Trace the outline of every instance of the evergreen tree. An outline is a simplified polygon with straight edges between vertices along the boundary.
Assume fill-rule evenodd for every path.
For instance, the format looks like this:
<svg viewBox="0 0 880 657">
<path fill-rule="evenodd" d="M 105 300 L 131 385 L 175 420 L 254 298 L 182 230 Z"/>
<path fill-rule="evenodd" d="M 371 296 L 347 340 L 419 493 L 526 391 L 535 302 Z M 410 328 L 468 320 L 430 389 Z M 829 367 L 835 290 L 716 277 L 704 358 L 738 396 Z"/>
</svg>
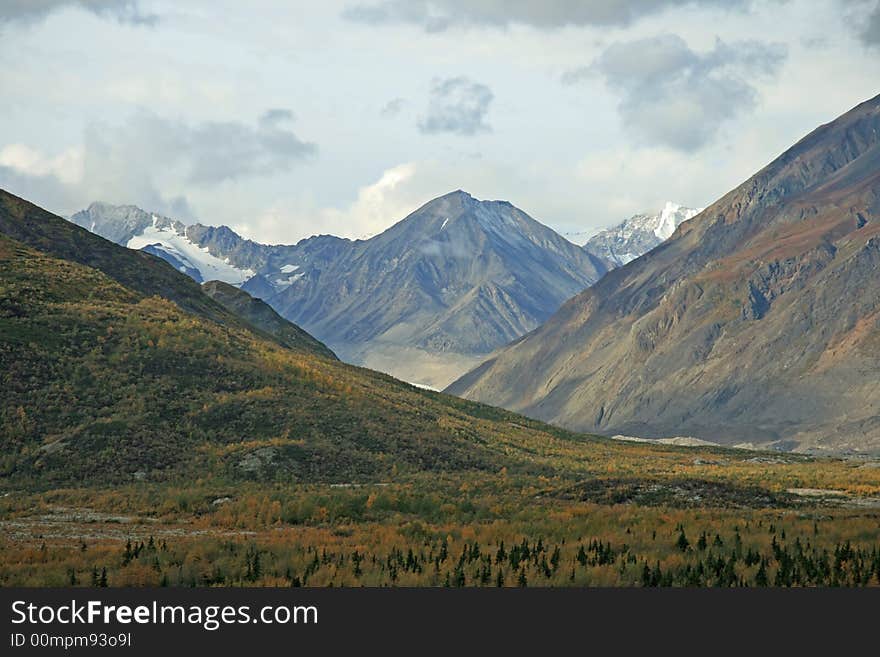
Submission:
<svg viewBox="0 0 880 657">
<path fill-rule="evenodd" d="M 683 526 L 676 542 L 676 546 L 680 551 L 685 552 L 688 550 L 690 544 L 685 534 Z"/>
<path fill-rule="evenodd" d="M 708 543 L 707 538 L 705 531 L 700 534 L 697 544 L 697 549 L 700 551 L 706 551 Z"/>
</svg>

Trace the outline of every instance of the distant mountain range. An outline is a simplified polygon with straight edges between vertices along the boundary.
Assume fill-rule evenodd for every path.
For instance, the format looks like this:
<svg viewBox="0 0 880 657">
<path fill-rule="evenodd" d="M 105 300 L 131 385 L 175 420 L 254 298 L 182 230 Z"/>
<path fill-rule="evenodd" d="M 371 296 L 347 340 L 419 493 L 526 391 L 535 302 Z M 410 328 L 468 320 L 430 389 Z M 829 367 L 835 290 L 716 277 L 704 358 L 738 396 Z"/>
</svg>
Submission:
<svg viewBox="0 0 880 657">
<path fill-rule="evenodd" d="M 217 280 L 237 286 L 272 306 L 282 316 L 304 327 L 349 362 L 364 365 L 428 387 L 443 387 L 488 356 L 493 351 L 537 327 L 566 300 L 598 280 L 612 266 L 604 258 L 580 248 L 505 201 L 480 201 L 458 190 L 429 202 L 384 232 L 366 240 L 348 240 L 326 235 L 309 238 L 294 245 L 264 245 L 244 239 L 225 226 L 187 225 L 137 208 L 96 203 L 70 217 L 71 221 L 113 241 L 158 255 L 199 282 Z"/>
<path fill-rule="evenodd" d="M 880 111 L 880 95 L 808 135 L 774 161 L 681 227 L 664 244 L 611 273 L 567 303 L 537 330 L 505 348 L 448 388 L 451 393 L 515 410 L 574 429 L 645 437 L 690 436 L 728 444 L 761 444 L 786 449 L 856 452 L 880 448 Z"/>
</svg>

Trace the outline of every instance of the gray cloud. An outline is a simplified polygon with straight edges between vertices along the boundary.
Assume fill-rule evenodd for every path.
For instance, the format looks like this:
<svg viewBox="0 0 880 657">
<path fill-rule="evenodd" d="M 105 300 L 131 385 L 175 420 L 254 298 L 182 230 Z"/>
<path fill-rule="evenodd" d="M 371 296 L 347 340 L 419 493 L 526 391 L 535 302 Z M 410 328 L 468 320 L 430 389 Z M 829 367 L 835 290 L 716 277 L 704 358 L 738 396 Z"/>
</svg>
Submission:
<svg viewBox="0 0 880 657">
<path fill-rule="evenodd" d="M 405 23 L 420 25 L 428 32 L 438 32 L 457 25 L 467 25 L 505 27 L 511 24 L 523 24 L 542 29 L 550 29 L 568 26 L 626 26 L 645 16 L 657 13 L 669 8 L 685 6 L 702 6 L 728 8 L 743 8 L 749 5 L 748 0 L 543 0 L 539 2 L 533 0 L 381 0 L 370 4 L 356 4 L 344 10 L 343 16 L 349 20 L 368 24 Z"/>
<path fill-rule="evenodd" d="M 844 21 L 855 36 L 866 46 L 870 48 L 880 48 L 880 0 L 840 0 L 841 12 Z"/>
<path fill-rule="evenodd" d="M 41 20 L 54 11 L 66 7 L 80 8 L 101 16 L 115 19 L 121 22 L 137 24 L 154 24 L 157 20 L 157 16 L 141 13 L 139 0 L 4 0 L 0 5 L 0 23 L 17 21 L 30 22 Z"/>
<path fill-rule="evenodd" d="M 455 77 L 444 79 L 435 79 L 432 84 L 427 114 L 419 122 L 418 126 L 421 132 L 428 134 L 449 133 L 464 136 L 471 136 L 481 132 L 487 132 L 492 129 L 486 122 L 486 116 L 490 105 L 494 97 L 490 89 L 486 85 L 474 82 L 465 77 Z"/>
<path fill-rule="evenodd" d="M 235 121 L 190 123 L 166 119 L 147 112 L 138 113 L 123 125 L 92 124 L 87 127 L 82 150 L 82 174 L 78 179 L 63 181 L 54 171 L 30 170 L 0 164 L 0 186 L 57 211 L 73 211 L 94 200 L 131 203 L 183 219 L 191 219 L 194 215 L 185 196 L 165 194 L 165 188 L 209 189 L 223 182 L 284 172 L 316 152 L 316 145 L 301 140 L 285 126 L 294 116 L 289 110 L 275 109 L 265 112 L 254 126 Z"/>
<path fill-rule="evenodd" d="M 387 102 L 380 111 L 380 115 L 384 118 L 390 118 L 398 115 L 402 110 L 406 103 L 405 99 L 398 97 Z"/>
<path fill-rule="evenodd" d="M 273 108 L 265 111 L 263 115 L 260 118 L 260 123 L 270 127 L 278 124 L 295 120 L 295 115 L 291 110 L 284 108 Z"/>
<path fill-rule="evenodd" d="M 704 53 L 694 52 L 680 36 L 668 34 L 650 38 L 610 45 L 590 66 L 568 71 L 563 77 L 563 82 L 572 84 L 594 76 L 602 77 L 609 88 L 620 96 L 619 113 L 624 123 L 634 136 L 647 144 L 668 146 L 684 151 L 694 151 L 710 141 L 724 122 L 754 107 L 759 96 L 752 82 L 756 77 L 775 75 L 788 54 L 785 45 L 746 41 L 729 44 L 717 40 L 713 49 Z"/>
<path fill-rule="evenodd" d="M 238 121 L 215 122 L 211 121 L 193 124 L 167 119 L 145 112 L 137 114 L 121 130 L 94 125 L 87 131 L 86 148 L 86 167 L 102 162 L 143 171 L 144 175 L 154 170 L 173 169 L 181 171 L 186 181 L 196 185 L 212 185 L 228 180 L 289 170 L 293 164 L 315 153 L 318 147 L 302 140 L 284 126 L 293 116 L 289 110 L 275 109 L 265 112 L 254 127 Z"/>
<path fill-rule="evenodd" d="M 873 10 L 868 16 L 867 20 L 860 34 L 862 41 L 867 45 L 875 47 L 880 47 L 880 2 L 877 2 Z"/>
<path fill-rule="evenodd" d="M 35 175 L 21 171 L 10 166 L 0 165 L 0 188 L 10 192 L 46 208 L 56 210 L 77 208 L 83 205 L 83 199 L 69 186 L 63 183 L 59 178 L 52 174 Z"/>
</svg>

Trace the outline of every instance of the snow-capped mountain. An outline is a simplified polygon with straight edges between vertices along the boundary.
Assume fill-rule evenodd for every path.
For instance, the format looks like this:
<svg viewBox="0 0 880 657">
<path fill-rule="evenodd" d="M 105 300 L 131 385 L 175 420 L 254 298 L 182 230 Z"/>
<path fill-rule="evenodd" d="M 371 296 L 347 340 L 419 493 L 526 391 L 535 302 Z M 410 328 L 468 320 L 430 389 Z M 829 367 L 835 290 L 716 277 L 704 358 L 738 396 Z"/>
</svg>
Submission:
<svg viewBox="0 0 880 657">
<path fill-rule="evenodd" d="M 593 255 L 604 258 L 617 266 L 621 266 L 648 252 L 670 237 L 678 226 L 701 212 L 702 208 L 690 208 L 668 201 L 662 210 L 655 214 L 638 214 L 609 229 L 604 230 L 582 242 L 578 239 L 587 233 L 574 233 L 566 236 L 570 241 L 583 244 L 583 248 Z"/>
<path fill-rule="evenodd" d="M 204 235 L 206 227 L 197 225 L 187 226 L 177 220 L 144 211 L 134 206 L 117 206 L 104 203 L 94 203 L 86 209 L 69 217 L 72 222 L 110 240 L 133 249 L 141 249 L 163 258 L 180 271 L 200 282 L 218 280 L 238 286 L 255 275 L 255 271 L 241 262 L 233 263 L 228 256 L 204 243 L 199 238 Z"/>
</svg>

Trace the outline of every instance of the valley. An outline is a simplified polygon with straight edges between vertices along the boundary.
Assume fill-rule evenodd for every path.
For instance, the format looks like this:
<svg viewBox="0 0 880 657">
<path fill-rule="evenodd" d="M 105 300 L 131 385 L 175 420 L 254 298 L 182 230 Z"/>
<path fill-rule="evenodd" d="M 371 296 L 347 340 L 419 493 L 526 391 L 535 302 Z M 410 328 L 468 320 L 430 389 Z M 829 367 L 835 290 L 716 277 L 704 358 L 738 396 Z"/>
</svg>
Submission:
<svg viewBox="0 0 880 657">
<path fill-rule="evenodd" d="M 506 202 L 480 201 L 460 191 L 436 199 L 366 242 L 317 237 L 291 247 L 264 247 L 219 228 L 186 226 L 134 208 L 95 207 L 87 229 L 0 189 L 0 586 L 434 586 L 443 587 L 626 586 L 649 587 L 880 586 L 880 471 L 875 424 L 878 121 L 880 102 L 876 97 L 814 132 L 748 181 L 699 214 L 641 218 L 652 234 L 677 225 L 669 240 L 617 268 L 566 240 Z M 459 356 L 458 367 L 492 355 L 443 393 L 344 361 L 361 360 L 378 368 L 425 366 L 413 350 Z M 249 294 L 258 275 L 245 279 L 224 269 L 275 268 L 274 295 Z M 164 236 L 161 248 L 128 248 L 137 235 Z M 114 241 L 92 233 L 102 215 L 119 235 Z M 198 237 L 231 245 L 221 258 Z M 213 266 L 230 280 L 198 281 Z M 353 356 L 352 344 L 379 346 Z M 448 363 L 436 361 L 436 384 Z"/>
</svg>

